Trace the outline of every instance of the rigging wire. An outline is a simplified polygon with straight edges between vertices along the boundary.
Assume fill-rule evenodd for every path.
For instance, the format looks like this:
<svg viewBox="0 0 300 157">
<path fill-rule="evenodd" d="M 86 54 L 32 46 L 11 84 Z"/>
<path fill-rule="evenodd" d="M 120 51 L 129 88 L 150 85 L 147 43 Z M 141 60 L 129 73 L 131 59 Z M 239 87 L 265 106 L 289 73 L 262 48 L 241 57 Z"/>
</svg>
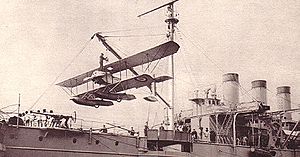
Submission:
<svg viewBox="0 0 300 157">
<path fill-rule="evenodd" d="M 118 51 L 122 53 L 126 56 L 128 55 L 126 54 L 120 49 L 123 49 L 123 48 L 118 47 L 117 44 L 114 43 L 110 41 L 110 45 L 114 46 Z M 151 72 L 152 73 L 157 66 L 160 60 L 156 63 L 156 65 L 155 66 Z M 159 40 L 158 44 L 159 43 L 160 43 L 164 40 L 166 39 L 164 37 L 163 40 Z M 128 51 L 124 49 L 124 50 L 125 51 L 128 53 L 130 53 Z M 148 65 L 147 69 L 148 67 L 149 69 L 149 67 L 152 62 Z M 109 36 L 105 36 L 103 37 L 107 37 Z M 117 36 L 120 37 L 122 36 Z M 145 91 L 144 88 L 143 90 Z M 117 37 L 116 35 L 115 37 Z"/>
<path fill-rule="evenodd" d="M 145 71 L 149 70 L 150 67 L 153 62 L 152 60 L 147 66 L 144 71 L 147 72 Z M 160 58 L 157 62 L 153 69 L 151 70 L 151 74 L 152 73 L 162 58 Z M 162 41 L 161 39 L 158 43 L 159 43 L 164 40 L 165 40 L 164 37 Z M 159 53 L 159 49 L 155 55 L 155 56 Z"/>
<path fill-rule="evenodd" d="M 131 53 L 125 49 L 121 48 L 120 46 L 116 44 L 114 43 L 116 42 L 112 42 L 111 39 L 109 42 L 110 46 L 114 47 L 116 49 L 125 56 L 128 56 L 129 53 Z M 122 49 L 124 50 L 122 51 L 121 49 Z M 124 53 L 125 50 L 126 53 Z M 127 52 L 128 54 L 126 54 Z"/>
<path fill-rule="evenodd" d="M 0 109 L 1 110 L 2 110 L 12 106 L 16 106 L 20 104 L 12 104 L 1 108 Z"/>
<path fill-rule="evenodd" d="M 244 93 L 239 97 L 241 97 L 247 94 L 251 91 L 252 91 L 252 87 L 250 90 L 245 91 L 245 93 Z"/>
<path fill-rule="evenodd" d="M 258 101 L 255 97 L 248 93 L 246 89 L 242 86 L 240 85 L 242 84 L 238 84 L 239 88 L 243 90 L 244 90 L 244 91 L 247 97 L 248 95 L 250 99 L 251 97 L 252 100 L 257 102 Z"/>
<path fill-rule="evenodd" d="M 162 58 L 160 58 L 156 63 L 153 68 L 150 72 L 150 73 L 154 73 L 153 72 L 156 68 L 160 62 Z M 147 69 L 149 67 L 148 65 Z"/>
<path fill-rule="evenodd" d="M 68 92 L 65 90 L 67 89 L 61 88 L 69 97 L 72 97 L 72 95 Z"/>
<path fill-rule="evenodd" d="M 197 84 L 195 81 L 195 77 L 193 76 L 192 69 L 190 64 L 185 64 L 184 65 L 187 71 L 191 71 L 188 73 L 192 74 L 187 76 L 189 76 L 192 83 L 192 85 L 196 86 Z M 183 51 L 186 51 L 185 47 L 185 43 L 183 39 L 182 38 L 183 37 L 179 37 L 180 40 L 181 38 L 182 43 L 183 44 L 182 49 L 185 49 Z M 185 58 L 186 58 L 186 54 L 184 53 L 182 53 L 184 57 L 183 56 L 183 61 L 186 63 Z M 178 34 L 181 35 L 181 32 L 177 29 L 178 30 Z M 187 65 L 190 67 L 188 69 Z M 181 50 L 180 48 L 180 52 L 182 52 Z M 194 77 L 194 79 L 191 78 Z"/>
<path fill-rule="evenodd" d="M 297 106 L 300 105 L 300 104 L 293 103 L 292 101 L 285 98 L 281 96 L 279 97 L 291 103 L 292 104 Z M 274 94 L 278 95 L 276 93 L 267 88 L 266 87 L 267 91 L 268 91 L 273 94 Z"/>
<path fill-rule="evenodd" d="M 149 27 L 145 28 L 146 27 L 140 27 L 142 28 L 138 28 L 124 29 L 119 29 L 108 31 L 102 31 L 99 33 L 109 33 L 124 32 L 128 32 L 138 30 L 145 30 L 145 29 L 149 30 Z M 161 28 L 162 26 L 166 26 L 164 25 L 160 25 L 156 26 L 152 26 L 153 30 L 155 28 Z"/>
<path fill-rule="evenodd" d="M 205 52 L 204 48 L 201 48 L 203 47 L 197 45 L 197 44 L 193 42 L 191 38 L 192 38 L 189 34 L 185 35 L 187 34 L 183 33 L 183 31 L 179 30 L 178 26 L 174 27 L 178 29 L 177 30 L 181 32 L 183 36 L 184 36 L 191 42 L 193 46 L 200 50 L 201 53 L 213 64 L 215 65 L 220 72 L 225 73 L 225 71 L 210 58 Z"/>
<path fill-rule="evenodd" d="M 119 37 L 140 37 L 155 36 L 161 36 L 166 34 L 147 34 L 149 35 L 145 34 L 143 35 L 141 34 L 139 35 L 108 35 L 102 36 L 106 38 Z"/>
<path fill-rule="evenodd" d="M 83 51 L 88 45 L 92 39 L 91 37 L 84 45 L 81 50 L 77 53 L 67 65 L 59 74 L 43 92 L 34 103 L 31 107 L 28 108 L 28 110 L 32 109 L 39 101 L 46 93 L 55 83 L 62 75 L 71 65 L 75 60 Z"/>
<path fill-rule="evenodd" d="M 202 54 L 213 64 L 217 67 L 218 70 L 224 74 L 226 72 L 218 65 L 206 54 L 204 49 L 200 46 L 199 46 L 193 42 L 191 38 L 192 38 L 188 33 L 186 36 L 186 34 L 179 30 L 179 29 L 176 25 L 176 29 L 180 31 L 183 35 L 184 36 L 191 42 L 193 46 L 194 46 L 198 49 L 199 49 Z M 247 90 L 239 84 L 238 83 L 239 88 L 247 92 Z M 254 97 L 249 94 L 246 95 L 249 96 L 252 100 L 257 101 Z"/>
</svg>

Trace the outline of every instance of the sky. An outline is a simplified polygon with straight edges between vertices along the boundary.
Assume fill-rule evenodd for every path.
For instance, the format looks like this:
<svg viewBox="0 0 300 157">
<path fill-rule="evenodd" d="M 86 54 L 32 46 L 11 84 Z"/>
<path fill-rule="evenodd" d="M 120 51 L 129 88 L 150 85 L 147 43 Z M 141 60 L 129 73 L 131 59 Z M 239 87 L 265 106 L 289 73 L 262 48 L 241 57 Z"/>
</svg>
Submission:
<svg viewBox="0 0 300 157">
<path fill-rule="evenodd" d="M 1 0 L 0 5 L 0 103 L 1 107 L 18 103 L 18 94 L 21 93 L 21 112 L 25 111 L 31 108 L 34 110 L 51 109 L 56 113 L 65 114 L 72 114 L 75 110 L 79 116 L 86 119 L 92 119 L 101 122 L 114 122 L 128 127 L 133 126 L 140 130 L 148 119 L 151 125 L 161 123 L 165 113 L 163 102 L 153 103 L 146 102 L 141 98 L 149 94 L 146 88 L 127 91 L 136 94 L 138 99 L 128 102 L 122 102 L 110 107 L 101 107 L 97 109 L 76 105 L 68 99 L 72 98 L 59 87 L 54 84 L 98 66 L 98 57 L 101 52 L 108 56 L 110 62 L 117 60 L 96 40 L 88 41 L 94 33 L 101 32 L 105 35 L 116 36 L 132 36 L 130 37 L 110 37 L 106 40 L 124 57 L 134 54 L 157 45 L 166 41 L 165 9 L 158 10 L 140 18 L 136 16 L 169 1 L 165 0 L 150 1 L 144 0 L 134 0 L 130 1 L 122 0 L 115 1 L 93 0 L 88 1 L 52 0 L 35 1 L 31 0 Z M 216 84 L 219 93 L 222 80 L 222 74 L 229 72 L 239 73 L 241 87 L 241 100 L 248 101 L 251 88 L 251 81 L 258 79 L 268 80 L 268 101 L 272 109 L 276 110 L 276 87 L 284 85 L 291 86 L 292 108 L 296 108 L 300 101 L 300 2 L 296 0 L 285 1 L 281 0 L 266 1 L 250 0 L 235 1 L 231 0 L 181 0 L 175 3 L 175 7 L 179 20 L 176 30 L 175 40 L 181 47 L 175 57 L 175 106 L 177 111 L 191 108 L 192 104 L 187 100 L 193 96 L 194 90 L 203 90 Z M 154 71 L 157 75 L 167 73 L 167 59 L 162 59 Z M 158 89 L 168 101 L 168 83 L 159 84 Z M 13 110 L 16 108 L 12 107 L 6 110 Z M 92 126 L 96 122 L 90 122 Z M 137 70 L 142 71 L 140 66 Z M 140 37 L 132 37 L 136 35 Z"/>
</svg>

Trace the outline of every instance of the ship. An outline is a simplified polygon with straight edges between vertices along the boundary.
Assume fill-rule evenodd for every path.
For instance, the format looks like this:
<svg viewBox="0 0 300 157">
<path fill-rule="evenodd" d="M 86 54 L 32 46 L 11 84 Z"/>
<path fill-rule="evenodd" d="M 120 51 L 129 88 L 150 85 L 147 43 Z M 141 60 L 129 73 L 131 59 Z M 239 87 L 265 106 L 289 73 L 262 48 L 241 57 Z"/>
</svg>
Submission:
<svg viewBox="0 0 300 157">
<path fill-rule="evenodd" d="M 166 22 L 168 27 L 167 42 L 160 44 L 136 54 L 123 58 L 110 46 L 101 32 L 94 33 L 90 40 L 97 39 L 111 53 L 119 60 L 115 62 L 104 65 L 105 57 L 101 53 L 99 67 L 56 84 L 66 89 L 74 96 L 71 100 L 78 105 L 87 106 L 92 109 L 96 109 L 136 99 L 135 95 L 123 92 L 130 89 L 146 87 L 152 93 L 145 100 L 151 102 L 162 101 L 168 110 L 169 115 L 163 123 L 151 128 L 146 124 L 143 134 L 116 124 L 104 123 L 110 127 L 92 128 L 84 128 L 74 124 L 80 123 L 75 111 L 73 115 L 65 115 L 46 110 L 28 111 L 21 113 L 19 109 L 21 102 L 18 103 L 17 116 L 12 116 L 7 119 L 1 116 L 0 129 L 0 157 L 8 157 L 53 156 L 57 157 L 132 156 L 145 157 L 149 156 L 158 157 L 205 157 L 209 156 L 224 157 L 232 157 L 236 156 L 243 157 L 300 157 L 300 127 L 299 120 L 292 119 L 291 113 L 299 112 L 300 108 L 291 108 L 291 86 L 278 86 L 276 95 L 279 111 L 270 111 L 270 106 L 267 101 L 267 80 L 255 80 L 251 82 L 252 101 L 240 103 L 239 96 L 241 86 L 239 83 L 240 79 L 238 73 L 224 73 L 222 83 L 222 97 L 218 96 L 216 87 L 206 88 L 202 94 L 197 90 L 189 100 L 193 104 L 190 109 L 174 114 L 174 70 L 171 68 L 171 75 L 154 76 L 144 73 L 139 73 L 133 68 L 169 57 L 171 61 L 180 48 L 174 39 L 176 25 L 179 21 L 174 11 L 174 5 L 179 0 L 174 0 L 138 16 L 140 17 L 165 7 L 168 11 Z M 160 83 L 170 81 L 170 90 L 172 97 L 171 102 L 166 101 L 156 88 Z M 122 71 L 129 71 L 135 76 L 122 78 L 120 73 L 119 78 L 115 74 Z M 72 89 L 82 85 L 86 86 L 87 90 L 79 94 Z M 112 128 L 124 130 L 128 134 L 123 134 L 107 131 Z M 1 114 L 8 114 L 2 111 Z M 93 85 L 89 86 L 90 81 Z"/>
</svg>

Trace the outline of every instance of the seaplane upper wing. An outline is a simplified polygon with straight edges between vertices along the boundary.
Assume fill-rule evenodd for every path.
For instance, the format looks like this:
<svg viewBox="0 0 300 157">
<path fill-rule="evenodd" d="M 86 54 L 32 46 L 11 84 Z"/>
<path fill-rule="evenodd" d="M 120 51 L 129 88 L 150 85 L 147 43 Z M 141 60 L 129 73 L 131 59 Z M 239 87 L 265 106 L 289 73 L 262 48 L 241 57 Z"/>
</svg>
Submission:
<svg viewBox="0 0 300 157">
<path fill-rule="evenodd" d="M 148 63 L 165 57 L 173 54 L 177 52 L 179 48 L 179 45 L 173 41 L 170 41 L 155 47 L 136 54 L 134 55 L 109 64 L 104 66 L 104 70 L 111 73 L 115 73 L 121 71 L 140 65 Z"/>
<path fill-rule="evenodd" d="M 112 73 L 111 74 L 125 70 L 136 66 L 151 62 L 165 57 L 173 54 L 177 52 L 179 48 L 178 44 L 172 41 L 170 41 L 155 47 L 136 54 L 109 64 L 104 66 L 103 71 L 108 72 Z M 87 72 L 74 77 L 66 80 L 55 85 L 58 85 L 64 87 L 70 87 L 70 88 L 78 86 L 87 82 L 91 80 L 87 79 L 84 79 L 90 77 L 93 73 L 94 71 L 99 70 L 101 69 L 97 68 L 96 68 Z"/>
<path fill-rule="evenodd" d="M 96 93 L 102 94 L 100 93 L 115 93 L 123 91 L 134 88 L 138 88 L 146 86 L 149 86 L 151 83 L 156 82 L 161 82 L 172 78 L 173 77 L 163 76 L 157 78 L 154 78 L 147 74 L 143 74 L 138 76 L 124 80 L 123 80 L 119 82 L 107 85 L 103 87 L 102 87 L 77 95 L 77 97 L 81 97 L 87 94 L 87 93 L 91 94 Z"/>
</svg>

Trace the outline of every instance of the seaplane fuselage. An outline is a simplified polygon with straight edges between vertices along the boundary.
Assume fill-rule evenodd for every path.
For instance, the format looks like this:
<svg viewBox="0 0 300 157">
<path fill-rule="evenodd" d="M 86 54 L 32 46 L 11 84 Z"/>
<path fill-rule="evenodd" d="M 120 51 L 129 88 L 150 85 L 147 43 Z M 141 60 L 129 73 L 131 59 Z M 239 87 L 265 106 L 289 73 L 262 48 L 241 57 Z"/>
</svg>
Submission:
<svg viewBox="0 0 300 157">
<path fill-rule="evenodd" d="M 108 72 L 105 72 L 97 70 L 95 71 L 94 71 L 90 77 L 87 77 L 82 80 L 87 81 L 92 80 L 94 83 L 102 85 L 103 84 L 109 84 L 114 83 L 120 81 L 120 79 L 112 76 L 113 75 Z"/>
</svg>

